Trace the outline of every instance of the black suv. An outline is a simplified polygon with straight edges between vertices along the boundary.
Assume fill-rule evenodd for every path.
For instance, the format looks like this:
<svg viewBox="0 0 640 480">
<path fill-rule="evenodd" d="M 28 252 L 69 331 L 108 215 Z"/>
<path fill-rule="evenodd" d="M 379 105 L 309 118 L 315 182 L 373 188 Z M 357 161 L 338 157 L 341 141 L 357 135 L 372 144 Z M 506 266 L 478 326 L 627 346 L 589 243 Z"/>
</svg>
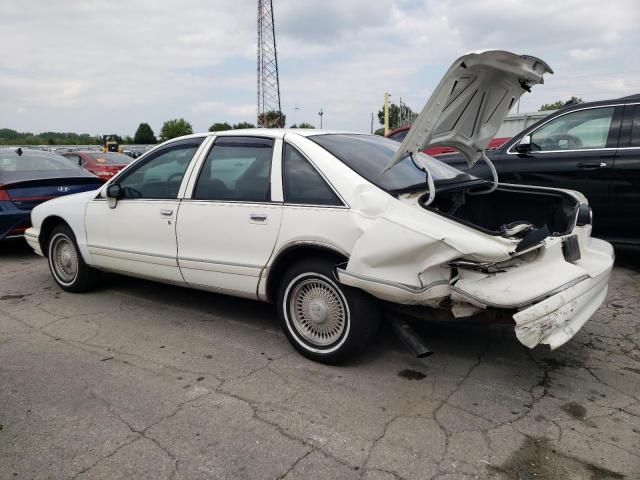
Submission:
<svg viewBox="0 0 640 480">
<path fill-rule="evenodd" d="M 570 105 L 557 111 L 521 132 L 496 150 L 488 151 L 487 155 L 493 162 L 498 172 L 501 183 L 525 184 L 577 190 L 586 196 L 593 210 L 594 235 L 619 244 L 623 243 L 640 245 L 640 94 L 618 99 Z M 438 155 L 438 159 L 463 170 L 467 169 L 465 159 L 458 153 Z M 469 172 L 483 178 L 491 178 L 485 162 L 479 161 Z"/>
</svg>

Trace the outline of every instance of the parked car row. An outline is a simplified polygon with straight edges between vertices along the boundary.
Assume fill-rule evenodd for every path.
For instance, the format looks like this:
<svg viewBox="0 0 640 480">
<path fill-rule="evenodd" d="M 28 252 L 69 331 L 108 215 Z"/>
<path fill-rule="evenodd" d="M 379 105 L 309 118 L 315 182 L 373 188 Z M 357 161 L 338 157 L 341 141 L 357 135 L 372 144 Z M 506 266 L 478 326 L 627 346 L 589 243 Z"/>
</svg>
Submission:
<svg viewBox="0 0 640 480">
<path fill-rule="evenodd" d="M 375 331 L 383 305 L 407 308 L 429 320 L 461 320 L 486 311 L 495 322 L 512 321 L 519 341 L 530 348 L 543 343 L 555 349 L 573 337 L 604 300 L 614 256 L 611 244 L 591 237 L 591 214 L 586 198 L 580 192 L 524 185 L 502 185 L 477 177 L 420 152 L 435 146 L 453 147 L 462 152 L 467 169 L 479 160 L 508 112 L 521 95 L 539 83 L 551 69 L 539 58 L 500 51 L 471 53 L 456 60 L 441 81 L 402 143 L 378 136 L 317 130 L 252 129 L 194 135 L 168 141 L 116 174 L 98 190 L 52 200 L 35 207 L 26 240 L 37 253 L 46 257 L 54 280 L 64 290 L 81 293 L 95 287 L 99 271 L 108 271 L 275 303 L 284 333 L 297 350 L 309 358 L 328 363 L 343 361 L 363 349 Z M 577 143 L 563 132 L 557 142 Z"/>
<path fill-rule="evenodd" d="M 412 125 L 405 125 L 389 132 L 386 137 L 399 142 L 402 142 L 407 135 Z M 446 153 L 456 153 L 456 148 L 444 146 L 435 146 L 424 150 L 423 153 L 434 156 Z M 493 138 L 488 145 L 486 150 L 494 150 L 498 148 L 508 141 L 510 137 Z"/>
<path fill-rule="evenodd" d="M 30 225 L 30 215 L 33 208 L 43 202 L 58 197 L 96 189 L 102 185 L 104 181 L 65 158 L 55 153 L 18 148 L 16 149 L 0 149 L 0 240 L 22 236 L 24 232 Z"/>
<path fill-rule="evenodd" d="M 61 154 L 65 157 L 97 176 L 107 181 L 127 165 L 133 161 L 133 158 L 124 154 L 112 152 L 90 151 L 69 151 Z"/>
</svg>

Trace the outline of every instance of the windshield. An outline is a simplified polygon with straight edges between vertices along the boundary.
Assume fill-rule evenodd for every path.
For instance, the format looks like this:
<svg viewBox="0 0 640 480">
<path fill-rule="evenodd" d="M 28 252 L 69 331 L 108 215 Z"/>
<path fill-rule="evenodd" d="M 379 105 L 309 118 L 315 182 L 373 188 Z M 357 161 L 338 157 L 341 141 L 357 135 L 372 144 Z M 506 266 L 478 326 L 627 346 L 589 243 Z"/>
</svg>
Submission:
<svg viewBox="0 0 640 480">
<path fill-rule="evenodd" d="M 417 168 L 409 156 L 404 159 L 385 173 L 382 172 L 392 159 L 400 144 L 396 141 L 376 135 L 354 134 L 327 134 L 308 137 L 328 151 L 370 182 L 388 192 L 425 188 L 426 184 L 425 172 Z M 418 153 L 415 157 L 416 162 L 426 165 L 435 183 L 465 182 L 478 179 L 470 175 L 422 153 Z"/>
<path fill-rule="evenodd" d="M 115 153 L 92 152 L 88 154 L 99 164 L 108 165 L 124 165 L 128 164 L 133 161 L 133 158 L 123 154 Z"/>
<path fill-rule="evenodd" d="M 83 169 L 65 157 L 55 154 L 46 154 L 25 152 L 21 155 L 12 152 L 8 153 L 0 152 L 0 172 L 18 172 L 41 171 L 72 170 L 77 170 L 82 173 L 86 173 Z"/>
</svg>

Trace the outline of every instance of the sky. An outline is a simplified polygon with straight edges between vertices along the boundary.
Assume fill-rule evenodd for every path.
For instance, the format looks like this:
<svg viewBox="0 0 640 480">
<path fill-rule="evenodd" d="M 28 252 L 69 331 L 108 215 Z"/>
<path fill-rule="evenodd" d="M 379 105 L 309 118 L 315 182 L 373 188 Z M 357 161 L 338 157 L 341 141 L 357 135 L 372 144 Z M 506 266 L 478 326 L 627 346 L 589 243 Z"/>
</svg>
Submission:
<svg viewBox="0 0 640 480">
<path fill-rule="evenodd" d="M 556 72 L 521 98 L 520 111 L 537 111 L 541 104 L 577 96 L 589 101 L 640 93 L 640 5 L 637 0 L 421 0 L 274 0 L 282 108 L 288 125 L 305 121 L 319 126 L 318 113 L 322 108 L 324 128 L 370 131 L 371 113 L 380 110 L 385 90 L 418 112 L 446 70 L 458 56 L 473 50 L 502 49 L 540 57 Z M 81 133 L 133 135 L 140 122 L 148 122 L 157 134 L 166 119 L 183 117 L 193 125 L 194 131 L 206 131 L 213 122 L 256 121 L 256 0 L 191 0 L 187 3 L 158 0 L 28 0 L 0 0 L 0 127 L 32 132 L 69 131 Z"/>
</svg>

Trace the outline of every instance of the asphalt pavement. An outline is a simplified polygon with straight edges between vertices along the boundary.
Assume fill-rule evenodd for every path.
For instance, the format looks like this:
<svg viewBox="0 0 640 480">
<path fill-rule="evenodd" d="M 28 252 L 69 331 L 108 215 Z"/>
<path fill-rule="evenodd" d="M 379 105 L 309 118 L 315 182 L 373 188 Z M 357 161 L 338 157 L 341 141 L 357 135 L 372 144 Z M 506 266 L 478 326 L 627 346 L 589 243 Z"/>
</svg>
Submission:
<svg viewBox="0 0 640 480">
<path fill-rule="evenodd" d="M 295 352 L 281 332 L 272 305 L 116 276 L 108 277 L 100 289 L 88 294 L 67 294 L 55 286 L 45 262 L 21 243 L 0 244 L 0 479 L 388 479 L 640 479 L 640 254 L 619 252 L 606 303 L 570 343 L 553 352 L 541 347 L 531 351 L 520 345 L 509 327 L 444 325 L 421 329 L 435 355 L 421 360 L 411 357 L 385 324 L 368 351 L 351 364 L 336 368 L 308 361 Z"/>
</svg>

